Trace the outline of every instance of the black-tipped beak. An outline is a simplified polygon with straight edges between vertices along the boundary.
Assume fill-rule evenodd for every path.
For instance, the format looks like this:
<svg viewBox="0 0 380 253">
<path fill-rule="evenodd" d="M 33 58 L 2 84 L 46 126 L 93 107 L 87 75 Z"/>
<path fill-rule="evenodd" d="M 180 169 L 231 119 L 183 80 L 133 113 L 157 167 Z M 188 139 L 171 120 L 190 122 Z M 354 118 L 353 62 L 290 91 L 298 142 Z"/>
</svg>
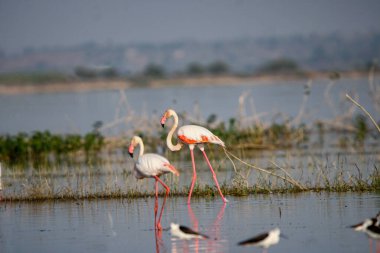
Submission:
<svg viewBox="0 0 380 253">
<path fill-rule="evenodd" d="M 164 129 L 165 124 L 163 123 L 161 123 L 161 125 Z"/>
<path fill-rule="evenodd" d="M 129 152 L 130 157 L 133 158 L 133 153 L 131 153 Z"/>
</svg>

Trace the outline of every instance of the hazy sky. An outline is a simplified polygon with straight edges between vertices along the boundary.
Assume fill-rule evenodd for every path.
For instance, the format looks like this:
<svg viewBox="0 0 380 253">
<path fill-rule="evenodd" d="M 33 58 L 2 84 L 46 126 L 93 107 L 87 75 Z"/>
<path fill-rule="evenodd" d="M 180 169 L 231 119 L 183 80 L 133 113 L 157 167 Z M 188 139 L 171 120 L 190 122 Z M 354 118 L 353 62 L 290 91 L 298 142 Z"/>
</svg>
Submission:
<svg viewBox="0 0 380 253">
<path fill-rule="evenodd" d="M 207 40 L 228 39 L 240 37 L 259 37 L 271 35 L 304 34 L 333 32 L 337 31 L 348 33 L 375 31 L 380 31 L 380 1 L 376 0 L 280 0 L 276 1 L 268 0 L 15 0 L 0 0 L 0 48 L 7 52 L 14 52 L 29 46 L 36 47 L 60 45 L 72 45 L 92 41 L 100 43 L 167 42 L 184 39 Z"/>
</svg>

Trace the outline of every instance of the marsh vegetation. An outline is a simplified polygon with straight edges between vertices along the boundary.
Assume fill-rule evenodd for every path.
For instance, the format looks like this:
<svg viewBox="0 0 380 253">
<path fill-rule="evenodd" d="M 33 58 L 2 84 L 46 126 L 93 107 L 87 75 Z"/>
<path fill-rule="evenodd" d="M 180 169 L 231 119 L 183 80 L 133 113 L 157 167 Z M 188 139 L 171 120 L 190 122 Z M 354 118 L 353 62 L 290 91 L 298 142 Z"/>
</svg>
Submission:
<svg viewBox="0 0 380 253">
<path fill-rule="evenodd" d="M 379 87 L 375 79 L 374 72 L 370 72 L 367 82 L 370 92 L 371 107 L 375 113 L 371 118 L 342 94 L 346 106 L 338 106 L 335 98 L 330 93 L 338 79 L 333 76 L 325 87 L 323 103 L 336 115 L 330 119 L 322 118 L 312 122 L 305 120 L 308 116 L 307 104 L 311 95 L 312 80 L 304 84 L 301 103 L 295 116 L 290 116 L 280 111 L 269 115 L 265 112 L 257 112 L 253 99 L 248 92 L 243 92 L 238 99 L 237 116 L 224 121 L 220 120 L 215 113 L 202 120 L 197 114 L 199 105 L 195 104 L 193 112 L 179 113 L 181 124 L 197 124 L 207 127 L 227 144 L 227 151 L 212 146 L 208 147 L 212 164 L 218 171 L 218 178 L 226 195 L 243 196 L 251 194 L 275 192 L 324 191 L 377 191 L 380 187 L 379 157 L 380 149 L 379 141 L 380 133 L 376 127 L 380 110 Z M 0 136 L 0 159 L 3 170 L 2 176 L 3 196 L 5 200 L 24 200 L 102 198 L 125 197 L 129 198 L 153 196 L 152 187 L 149 182 L 136 182 L 131 172 L 132 160 L 128 158 L 126 149 L 130 136 L 137 134 L 143 138 L 148 152 L 155 152 L 163 154 L 179 169 L 181 175 L 178 180 L 168 176 L 164 179 L 172 186 L 171 196 L 185 196 L 188 191 L 187 179 L 191 170 L 190 158 L 187 152 L 172 153 L 167 150 L 164 139 L 167 133 L 159 127 L 159 122 L 146 115 L 140 115 L 134 111 L 128 103 L 125 91 L 120 91 L 114 120 L 110 122 L 94 122 L 92 131 L 84 134 L 58 134 L 47 131 L 39 131 Z M 209 174 L 201 160 L 197 166 L 202 175 L 195 188 L 194 196 L 213 197 L 216 193 Z M 124 126 L 129 126 L 118 135 L 114 129 Z M 349 93 L 354 101 L 360 101 L 360 97 L 355 93 Z"/>
</svg>

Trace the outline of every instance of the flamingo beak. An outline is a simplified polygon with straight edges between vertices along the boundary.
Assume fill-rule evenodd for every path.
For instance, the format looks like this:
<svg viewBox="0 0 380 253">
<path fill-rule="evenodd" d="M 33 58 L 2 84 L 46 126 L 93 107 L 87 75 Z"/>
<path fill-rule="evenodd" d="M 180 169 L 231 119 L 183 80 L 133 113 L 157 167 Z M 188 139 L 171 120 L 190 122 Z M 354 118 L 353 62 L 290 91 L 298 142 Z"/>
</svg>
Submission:
<svg viewBox="0 0 380 253">
<path fill-rule="evenodd" d="M 161 121 L 161 126 L 164 128 L 167 117 L 166 118 L 166 113 L 162 116 Z"/>
<path fill-rule="evenodd" d="M 128 152 L 131 158 L 132 157 L 133 159 L 134 147 L 133 145 L 132 145 L 130 145 L 128 151 Z"/>
</svg>

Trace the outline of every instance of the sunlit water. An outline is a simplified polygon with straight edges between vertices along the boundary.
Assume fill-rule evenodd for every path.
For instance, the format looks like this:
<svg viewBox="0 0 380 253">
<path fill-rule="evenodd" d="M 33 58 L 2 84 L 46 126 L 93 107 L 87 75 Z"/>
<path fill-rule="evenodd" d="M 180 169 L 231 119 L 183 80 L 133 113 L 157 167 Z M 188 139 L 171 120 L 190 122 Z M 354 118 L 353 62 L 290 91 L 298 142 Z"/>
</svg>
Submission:
<svg viewBox="0 0 380 253">
<path fill-rule="evenodd" d="M 192 240 L 186 241 L 171 237 L 170 231 L 154 232 L 154 198 L 132 200 L 122 199 L 69 202 L 15 203 L 0 203 L 0 253 L 15 252 L 182 252 L 261 252 L 261 250 L 236 246 L 237 242 L 278 226 L 288 239 L 281 239 L 280 243 L 270 248 L 268 252 L 369 252 L 369 241 L 364 234 L 353 231 L 346 227 L 376 214 L 380 209 L 380 195 L 372 193 L 347 193 L 343 194 L 327 193 L 301 193 L 303 194 L 269 195 L 255 195 L 241 198 L 231 197 L 225 206 L 219 198 L 209 199 L 193 199 L 190 207 L 186 203 L 186 198 L 169 198 L 166 204 L 162 222 L 164 229 L 172 222 L 180 223 L 209 235 L 213 239 L 207 240 Z"/>
</svg>

